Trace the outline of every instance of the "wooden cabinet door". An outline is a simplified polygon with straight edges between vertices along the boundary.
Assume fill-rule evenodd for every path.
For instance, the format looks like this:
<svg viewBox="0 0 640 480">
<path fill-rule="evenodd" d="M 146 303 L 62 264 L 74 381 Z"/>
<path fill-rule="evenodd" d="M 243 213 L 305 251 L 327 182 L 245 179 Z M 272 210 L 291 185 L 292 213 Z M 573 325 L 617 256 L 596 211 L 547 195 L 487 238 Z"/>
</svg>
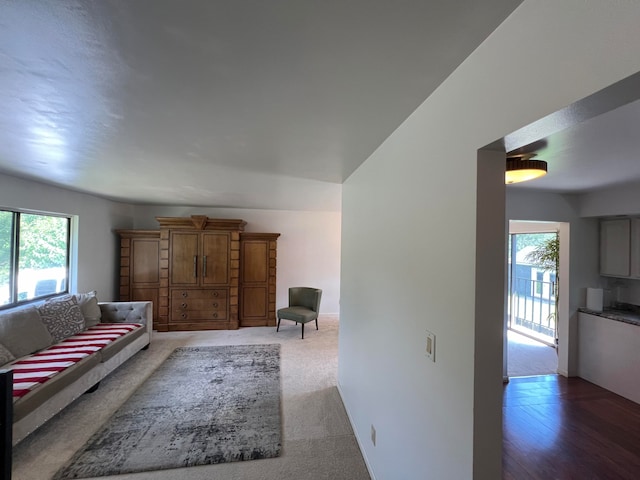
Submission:
<svg viewBox="0 0 640 480">
<path fill-rule="evenodd" d="M 156 287 L 132 287 L 130 301 L 152 301 L 153 320 L 156 321 L 158 319 L 159 307 L 159 289 Z"/>
<path fill-rule="evenodd" d="M 262 325 L 266 325 L 268 317 L 269 297 L 268 287 L 269 271 L 269 248 L 268 241 L 262 240 L 246 241 L 241 243 L 241 256 L 242 260 L 241 271 L 242 286 L 241 291 L 241 299 L 240 312 L 243 325 Z"/>
<path fill-rule="evenodd" d="M 120 237 L 120 301 L 151 301 L 153 305 L 153 315 L 154 329 L 158 324 L 160 309 L 160 295 L 161 259 L 160 232 L 152 230 L 116 230 Z"/>
<path fill-rule="evenodd" d="M 159 268 L 159 241 L 156 239 L 144 239 L 134 238 L 131 242 L 131 264 L 132 270 L 131 277 L 133 284 L 159 284 L 160 279 Z"/>
<path fill-rule="evenodd" d="M 153 316 L 154 320 L 158 318 L 159 296 L 158 288 L 160 283 L 159 246 L 159 239 L 132 238 L 131 243 L 131 280 L 130 301 L 149 301 L 153 302 Z"/>
<path fill-rule="evenodd" d="M 170 285 L 187 285 L 194 286 L 198 285 L 198 267 L 199 241 L 200 233 L 171 232 L 171 237 L 170 260 Z"/>
<path fill-rule="evenodd" d="M 276 322 L 275 316 L 276 294 L 276 267 L 277 239 L 280 235 L 276 233 L 241 233 L 240 238 L 240 285 L 239 316 L 240 326 L 265 326 L 270 325 L 275 326 Z"/>
<path fill-rule="evenodd" d="M 202 255 L 202 267 L 201 286 L 222 285 L 229 284 L 230 274 L 229 270 L 230 266 L 229 256 L 230 258 L 230 238 L 228 233 L 201 233 Z"/>
</svg>

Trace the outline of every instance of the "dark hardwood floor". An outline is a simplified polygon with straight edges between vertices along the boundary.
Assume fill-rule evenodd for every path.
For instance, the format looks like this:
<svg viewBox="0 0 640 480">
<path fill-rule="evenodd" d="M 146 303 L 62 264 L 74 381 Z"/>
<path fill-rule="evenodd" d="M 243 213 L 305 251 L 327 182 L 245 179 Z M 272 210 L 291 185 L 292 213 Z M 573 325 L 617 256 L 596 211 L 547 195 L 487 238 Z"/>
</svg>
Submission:
<svg viewBox="0 0 640 480">
<path fill-rule="evenodd" d="M 503 406 L 503 478 L 510 480 L 577 480 L 640 479 L 640 405 L 579 378 L 567 378 L 556 375 L 512 378 L 504 387 Z M 638 377 L 629 381 L 640 381 Z"/>
</svg>

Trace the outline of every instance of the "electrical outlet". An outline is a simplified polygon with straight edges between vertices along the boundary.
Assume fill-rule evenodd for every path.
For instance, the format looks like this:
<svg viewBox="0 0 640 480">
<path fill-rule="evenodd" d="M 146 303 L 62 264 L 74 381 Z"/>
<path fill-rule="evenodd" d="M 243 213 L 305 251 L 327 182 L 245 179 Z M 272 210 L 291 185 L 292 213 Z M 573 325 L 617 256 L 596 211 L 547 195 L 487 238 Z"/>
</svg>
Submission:
<svg viewBox="0 0 640 480">
<path fill-rule="evenodd" d="M 374 426 L 372 424 L 371 427 L 371 440 L 374 446 L 376 446 L 376 431 Z"/>
<path fill-rule="evenodd" d="M 435 336 L 432 332 L 426 331 L 427 335 L 426 346 L 425 350 L 427 358 L 431 359 L 434 363 L 435 361 Z"/>
</svg>

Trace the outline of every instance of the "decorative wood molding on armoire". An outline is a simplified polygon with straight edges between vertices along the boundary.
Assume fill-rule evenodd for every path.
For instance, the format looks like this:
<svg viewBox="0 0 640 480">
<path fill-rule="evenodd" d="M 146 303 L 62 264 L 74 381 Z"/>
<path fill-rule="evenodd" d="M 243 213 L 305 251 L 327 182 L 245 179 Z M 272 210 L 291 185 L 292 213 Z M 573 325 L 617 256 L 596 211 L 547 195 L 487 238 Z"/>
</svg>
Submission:
<svg viewBox="0 0 640 480">
<path fill-rule="evenodd" d="M 276 276 L 277 243 L 278 233 L 244 233 L 245 221 L 238 219 L 214 219 L 199 215 L 188 217 L 157 217 L 161 230 L 118 230 L 121 240 L 120 299 L 149 300 L 154 301 L 154 328 L 159 331 L 229 329 L 247 326 L 275 326 Z"/>
</svg>

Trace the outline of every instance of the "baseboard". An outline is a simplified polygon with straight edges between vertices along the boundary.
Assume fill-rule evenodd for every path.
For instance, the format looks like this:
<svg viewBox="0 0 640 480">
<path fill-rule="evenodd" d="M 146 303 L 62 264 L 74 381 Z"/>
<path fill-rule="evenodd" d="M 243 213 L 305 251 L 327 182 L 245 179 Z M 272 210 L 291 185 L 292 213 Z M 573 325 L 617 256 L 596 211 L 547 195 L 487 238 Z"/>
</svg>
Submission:
<svg viewBox="0 0 640 480">
<path fill-rule="evenodd" d="M 503 383 L 509 383 L 509 376 L 505 375 L 503 377 Z"/>
<path fill-rule="evenodd" d="M 568 371 L 564 370 L 562 370 L 558 369 L 557 372 L 560 375 L 565 377 L 569 377 Z"/>
<path fill-rule="evenodd" d="M 348 419 L 360 450 L 362 455 L 371 480 L 376 480 L 373 470 L 363 447 L 363 443 L 358 435 L 357 431 L 354 427 L 354 422 L 345 402 L 340 384 L 338 381 L 337 389 L 344 407 L 347 414 Z"/>
</svg>

